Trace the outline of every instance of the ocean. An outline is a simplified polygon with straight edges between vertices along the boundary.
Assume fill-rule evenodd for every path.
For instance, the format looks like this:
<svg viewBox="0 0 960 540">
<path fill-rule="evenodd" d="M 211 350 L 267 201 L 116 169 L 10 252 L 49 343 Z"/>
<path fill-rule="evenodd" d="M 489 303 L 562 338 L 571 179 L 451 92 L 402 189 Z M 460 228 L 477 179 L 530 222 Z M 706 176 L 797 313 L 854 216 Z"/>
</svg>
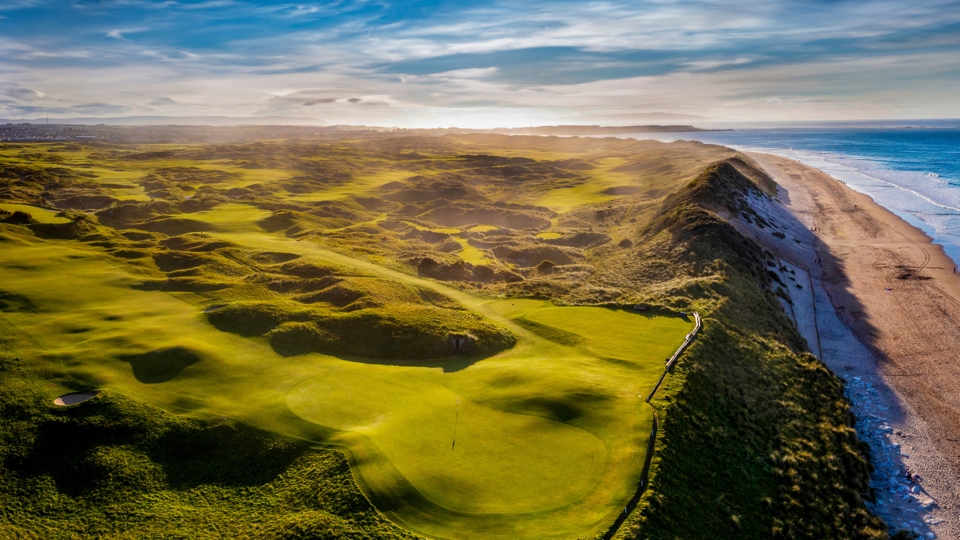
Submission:
<svg viewBox="0 0 960 540">
<path fill-rule="evenodd" d="M 877 128 L 762 129 L 740 130 L 735 131 L 650 134 L 627 134 L 620 137 L 671 141 L 684 139 L 722 145 L 745 151 L 760 151 L 785 156 L 819 169 L 844 182 L 850 187 L 870 196 L 878 203 L 925 232 L 944 247 L 947 254 L 960 266 L 960 126 L 960 122 L 952 121 L 953 127 Z"/>
</svg>

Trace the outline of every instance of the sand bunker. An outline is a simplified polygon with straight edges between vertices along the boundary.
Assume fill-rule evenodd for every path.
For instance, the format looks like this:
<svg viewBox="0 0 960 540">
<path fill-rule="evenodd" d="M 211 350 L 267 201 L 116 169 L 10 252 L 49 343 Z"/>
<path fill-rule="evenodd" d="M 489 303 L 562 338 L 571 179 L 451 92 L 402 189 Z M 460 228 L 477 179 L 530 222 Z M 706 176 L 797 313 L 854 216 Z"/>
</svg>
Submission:
<svg viewBox="0 0 960 540">
<path fill-rule="evenodd" d="M 71 406 L 88 400 L 99 395 L 100 391 L 91 391 L 87 392 L 82 392 L 66 394 L 55 399 L 54 404 L 58 406 Z"/>
</svg>

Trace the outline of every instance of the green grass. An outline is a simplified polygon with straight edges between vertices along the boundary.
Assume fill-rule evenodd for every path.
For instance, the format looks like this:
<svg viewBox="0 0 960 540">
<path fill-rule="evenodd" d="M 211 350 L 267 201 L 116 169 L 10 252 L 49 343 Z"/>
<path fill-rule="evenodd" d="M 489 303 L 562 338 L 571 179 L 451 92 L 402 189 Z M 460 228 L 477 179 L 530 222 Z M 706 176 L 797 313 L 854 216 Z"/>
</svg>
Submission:
<svg viewBox="0 0 960 540">
<path fill-rule="evenodd" d="M 231 233 L 249 231 L 263 231 L 255 224 L 273 215 L 271 211 L 261 210 L 251 205 L 245 204 L 228 203 L 219 205 L 210 210 L 184 214 L 177 214 L 169 216 L 170 218 L 195 220 L 204 222 L 214 226 L 217 231 Z"/>
<path fill-rule="evenodd" d="M 458 228 L 432 228 L 426 227 L 410 222 L 403 222 L 419 230 L 454 235 L 454 239 L 462 246 L 458 253 L 460 257 L 464 262 L 476 265 L 487 264 L 493 262 L 487 252 L 470 244 L 467 239 L 457 236 L 463 231 Z M 469 229 L 470 231 L 481 232 L 498 229 L 500 227 L 479 225 Z"/>
<path fill-rule="evenodd" d="M 344 363 L 331 363 L 313 378 L 296 387 L 287 398 L 291 409 L 303 419 L 353 435 L 361 435 L 371 442 L 420 493 L 434 503 L 458 512 L 519 514 L 549 510 L 564 505 L 593 490 L 605 469 L 607 453 L 602 441 L 589 432 L 555 420 L 497 409 L 498 390 L 472 370 L 448 375 L 439 370 Z M 360 468 L 368 484 L 394 484 L 393 478 L 380 478 Z M 529 389 L 531 396 L 539 392 Z"/>
<path fill-rule="evenodd" d="M 604 308 L 559 308 L 543 302 L 480 299 L 461 291 L 262 230 L 256 224 L 264 214 L 248 206 L 227 205 L 189 216 L 213 227 L 207 234 L 253 248 L 307 255 L 407 284 L 437 291 L 513 331 L 520 341 L 512 349 L 485 359 L 462 357 L 403 366 L 375 360 L 359 362 L 316 354 L 281 357 L 263 340 L 242 338 L 212 328 L 199 308 L 204 301 L 191 293 L 167 294 L 146 289 L 112 258 L 81 244 L 43 241 L 5 232 L 0 259 L 6 293 L 25 298 L 33 309 L 4 312 L 3 320 L 25 336 L 80 387 L 109 389 L 161 408 L 203 417 L 227 417 L 275 433 L 348 448 L 358 481 L 374 502 L 394 521 L 429 536 L 484 537 L 565 537 L 595 533 L 612 519 L 635 489 L 651 419 L 649 410 L 637 396 L 648 390 L 662 369 L 662 360 L 680 343 L 691 324 L 678 318 L 649 318 Z M 623 333 L 598 334 L 570 347 L 544 338 L 513 321 L 520 317 L 561 333 L 581 332 L 584 316 L 601 327 L 623 327 Z"/>
<path fill-rule="evenodd" d="M 455 240 L 462 246 L 459 255 L 463 261 L 471 264 L 478 265 L 490 263 L 491 261 L 486 252 L 470 244 L 466 238 L 455 237 Z M 403 222 L 419 230 L 456 235 L 462 232 L 460 228 L 432 228 L 426 227 L 410 222 Z M 481 225 L 468 229 L 471 231 L 486 231 L 498 229 L 498 227 Z"/>
<path fill-rule="evenodd" d="M 299 202 L 312 202 L 334 200 L 360 195 L 368 196 L 374 194 L 379 187 L 394 181 L 402 181 L 414 175 L 408 171 L 384 170 L 377 172 L 360 175 L 341 184 L 335 184 L 322 191 L 306 194 L 288 195 L 287 199 Z"/>
<path fill-rule="evenodd" d="M 1 145 L 0 194 L 14 202 L 53 200 L 70 192 L 142 199 L 144 176 L 160 201 L 97 214 L 105 226 L 150 228 L 154 233 L 97 226 L 93 218 L 73 223 L 0 224 L 0 451 L 15 450 L 0 461 L 0 536 L 21 535 L 25 522 L 40 536 L 162 537 L 387 537 L 399 532 L 372 510 L 358 490 L 396 524 L 434 536 L 463 538 L 598 537 L 635 491 L 652 416 L 642 399 L 691 324 L 681 319 L 507 297 L 551 298 L 569 304 L 645 303 L 704 313 L 709 323 L 654 401 L 661 423 L 647 492 L 619 538 L 877 538 L 883 527 L 864 508 L 868 463 L 859 451 L 840 384 L 810 356 L 767 285 L 764 252 L 712 212 L 751 211 L 742 197 L 752 182 L 721 162 L 735 152 L 700 144 L 567 138 L 448 135 L 249 145 Z M 527 268 L 496 259 L 502 248 L 530 248 L 530 233 L 548 230 L 591 231 L 632 242 L 582 249 L 575 265 Z M 507 222 L 518 227 L 484 239 L 487 250 L 405 237 L 403 222 L 468 237 L 452 227 Z M 419 175 L 471 194 L 398 205 L 377 199 L 384 184 Z M 594 166 L 556 173 L 550 164 L 507 180 L 499 168 L 477 167 L 461 154 L 513 156 L 549 161 L 578 157 Z M 446 358 L 445 335 L 464 326 L 508 338 L 482 355 Z M 77 408 L 54 409 L 50 401 L 60 393 L 104 387 L 103 396 Z M 205 443 L 247 456 L 184 445 L 170 419 L 186 421 Z M 438 262 L 436 275 L 454 286 L 414 277 L 425 257 Z M 153 407 L 181 415 L 154 422 L 136 409 Z M 316 448 L 324 443 L 346 449 L 348 461 Z M 253 437 L 230 438 L 231 428 L 266 430 Z M 61 221 L 50 211 L 28 208 L 38 220 Z M 399 161 L 391 157 L 415 150 L 429 157 Z M 457 256 L 490 266 L 476 271 L 460 264 Z M 444 219 L 471 206 L 475 219 Z M 99 428 L 150 424 L 146 431 Z M 521 205 L 547 204 L 558 214 Z"/>
<path fill-rule="evenodd" d="M 608 188 L 623 185 L 633 185 L 639 181 L 638 175 L 631 173 L 616 172 L 611 170 L 624 164 L 625 160 L 621 158 L 605 158 L 598 160 L 600 167 L 586 173 L 591 177 L 591 181 L 570 187 L 550 190 L 536 201 L 536 204 L 550 208 L 562 213 L 581 206 L 598 204 L 614 200 L 617 196 L 604 193 Z"/>
<path fill-rule="evenodd" d="M 21 211 L 30 214 L 37 222 L 42 223 L 55 224 L 68 223 L 71 219 L 64 217 L 57 217 L 58 211 L 40 207 L 22 204 L 6 203 L 0 203 L 0 209 L 5 210 L 11 213 Z"/>
<path fill-rule="evenodd" d="M 487 256 L 486 252 L 470 244 L 467 239 L 461 238 L 456 239 L 461 245 L 461 251 L 458 253 L 463 261 L 471 264 L 478 265 L 487 263 L 492 261 Z"/>
<path fill-rule="evenodd" d="M 434 228 L 426 227 L 412 222 L 406 221 L 404 223 L 413 227 L 421 231 L 427 231 L 455 235 L 460 233 L 462 229 L 456 228 Z"/>
</svg>

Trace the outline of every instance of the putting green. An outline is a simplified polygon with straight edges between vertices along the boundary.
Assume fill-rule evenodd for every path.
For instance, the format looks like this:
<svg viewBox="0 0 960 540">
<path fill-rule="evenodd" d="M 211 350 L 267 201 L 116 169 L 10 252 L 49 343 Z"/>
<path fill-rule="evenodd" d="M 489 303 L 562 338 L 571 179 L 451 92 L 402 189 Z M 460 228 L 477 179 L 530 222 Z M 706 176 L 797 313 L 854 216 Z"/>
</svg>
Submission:
<svg viewBox="0 0 960 540">
<path fill-rule="evenodd" d="M 610 524 L 635 491 L 653 418 L 640 396 L 650 389 L 663 369 L 663 361 L 681 342 L 693 324 L 678 317 L 652 317 L 600 307 L 560 307 L 538 300 L 490 300 L 325 249 L 320 245 L 265 232 L 255 224 L 268 213 L 243 205 L 226 205 L 188 216 L 211 224 L 211 235 L 254 248 L 297 253 L 359 268 L 383 277 L 436 290 L 510 329 L 519 338 L 515 348 L 485 359 L 459 357 L 415 366 L 353 361 L 315 354 L 281 358 L 263 340 L 239 338 L 212 328 L 199 308 L 205 299 L 189 293 L 170 294 L 138 288 L 140 282 L 123 263 L 83 244 L 40 240 L 0 229 L 0 326 L 23 334 L 69 375 L 93 387 L 115 390 L 173 411 L 213 417 L 228 416 L 272 431 L 347 448 L 359 484 L 387 517 L 426 536 L 466 538 L 562 538 L 592 536 Z"/>
<path fill-rule="evenodd" d="M 564 505 L 589 491 L 601 477 L 606 461 L 606 451 L 602 442 L 589 432 L 554 420 L 501 411 L 483 404 L 484 388 L 474 383 L 470 374 L 444 376 L 439 370 L 349 364 L 334 367 L 295 388 L 287 399 L 292 411 L 309 421 L 339 430 L 361 433 L 370 438 L 402 474 L 409 479 L 426 498 L 460 512 L 517 513 L 545 510 Z M 464 378 L 469 391 L 462 396 L 444 386 L 445 378 Z M 496 471 L 496 474 L 478 474 L 479 471 Z M 562 485 L 555 481 L 564 478 Z"/>
</svg>

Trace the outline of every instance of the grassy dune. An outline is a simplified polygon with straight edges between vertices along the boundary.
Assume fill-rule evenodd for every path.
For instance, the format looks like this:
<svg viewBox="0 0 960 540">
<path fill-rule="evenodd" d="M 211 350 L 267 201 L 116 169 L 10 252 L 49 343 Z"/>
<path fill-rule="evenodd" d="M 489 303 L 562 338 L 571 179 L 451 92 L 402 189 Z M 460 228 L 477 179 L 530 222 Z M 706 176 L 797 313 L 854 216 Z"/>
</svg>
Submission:
<svg viewBox="0 0 960 540">
<path fill-rule="evenodd" d="M 882 529 L 865 508 L 867 462 L 860 452 L 839 382 L 810 356 L 775 295 L 766 270 L 773 258 L 729 224 L 751 213 L 746 196 L 773 193 L 773 183 L 730 149 L 694 143 L 480 135 L 415 136 L 368 133 L 289 143 L 271 141 L 218 145 L 0 145 L 0 414 L 17 420 L 0 428 L 0 488 L 2 534 L 124 537 L 165 536 L 175 522 L 182 537 L 339 538 L 409 536 L 409 531 L 437 538 L 598 538 L 636 491 L 653 416 L 643 400 L 693 322 L 666 314 L 697 309 L 708 323 L 654 402 L 661 420 L 650 486 L 619 538 L 878 538 Z M 74 408 L 55 409 L 51 399 L 71 389 L 107 392 Z M 467 335 L 466 353 L 453 355 L 449 338 Z M 601 306 L 640 304 L 653 308 L 641 313 Z"/>
<path fill-rule="evenodd" d="M 537 302 L 490 301 L 340 255 L 327 258 L 442 291 L 513 328 L 522 340 L 511 350 L 489 359 L 453 359 L 419 367 L 350 361 L 316 354 L 281 358 L 263 341 L 237 338 L 212 328 L 195 304 L 164 293 L 138 289 L 140 281 L 104 255 L 83 246 L 37 240 L 5 232 L 0 256 L 5 294 L 22 300 L 28 308 L 4 312 L 3 319 L 34 343 L 80 387 L 108 388 L 164 409 L 210 418 L 226 416 L 272 432 L 350 448 L 361 482 L 375 502 L 395 499 L 396 510 L 387 514 L 413 529 L 436 536 L 490 537 L 494 528 L 503 536 L 564 536 L 575 530 L 587 533 L 606 521 L 631 493 L 639 471 L 650 416 L 636 395 L 646 390 L 659 373 L 661 361 L 689 329 L 689 322 L 673 318 L 648 318 L 602 308 L 560 308 Z M 192 216 L 217 226 L 213 233 L 231 241 L 327 255 L 320 247 L 277 237 L 248 226 L 261 215 L 248 209 L 229 207 Z M 568 347 L 542 338 L 510 322 L 515 317 L 531 318 L 546 326 L 574 333 L 582 316 L 624 331 L 586 339 L 582 346 Z M 449 512 L 460 516 L 453 523 L 443 516 Z"/>
</svg>

